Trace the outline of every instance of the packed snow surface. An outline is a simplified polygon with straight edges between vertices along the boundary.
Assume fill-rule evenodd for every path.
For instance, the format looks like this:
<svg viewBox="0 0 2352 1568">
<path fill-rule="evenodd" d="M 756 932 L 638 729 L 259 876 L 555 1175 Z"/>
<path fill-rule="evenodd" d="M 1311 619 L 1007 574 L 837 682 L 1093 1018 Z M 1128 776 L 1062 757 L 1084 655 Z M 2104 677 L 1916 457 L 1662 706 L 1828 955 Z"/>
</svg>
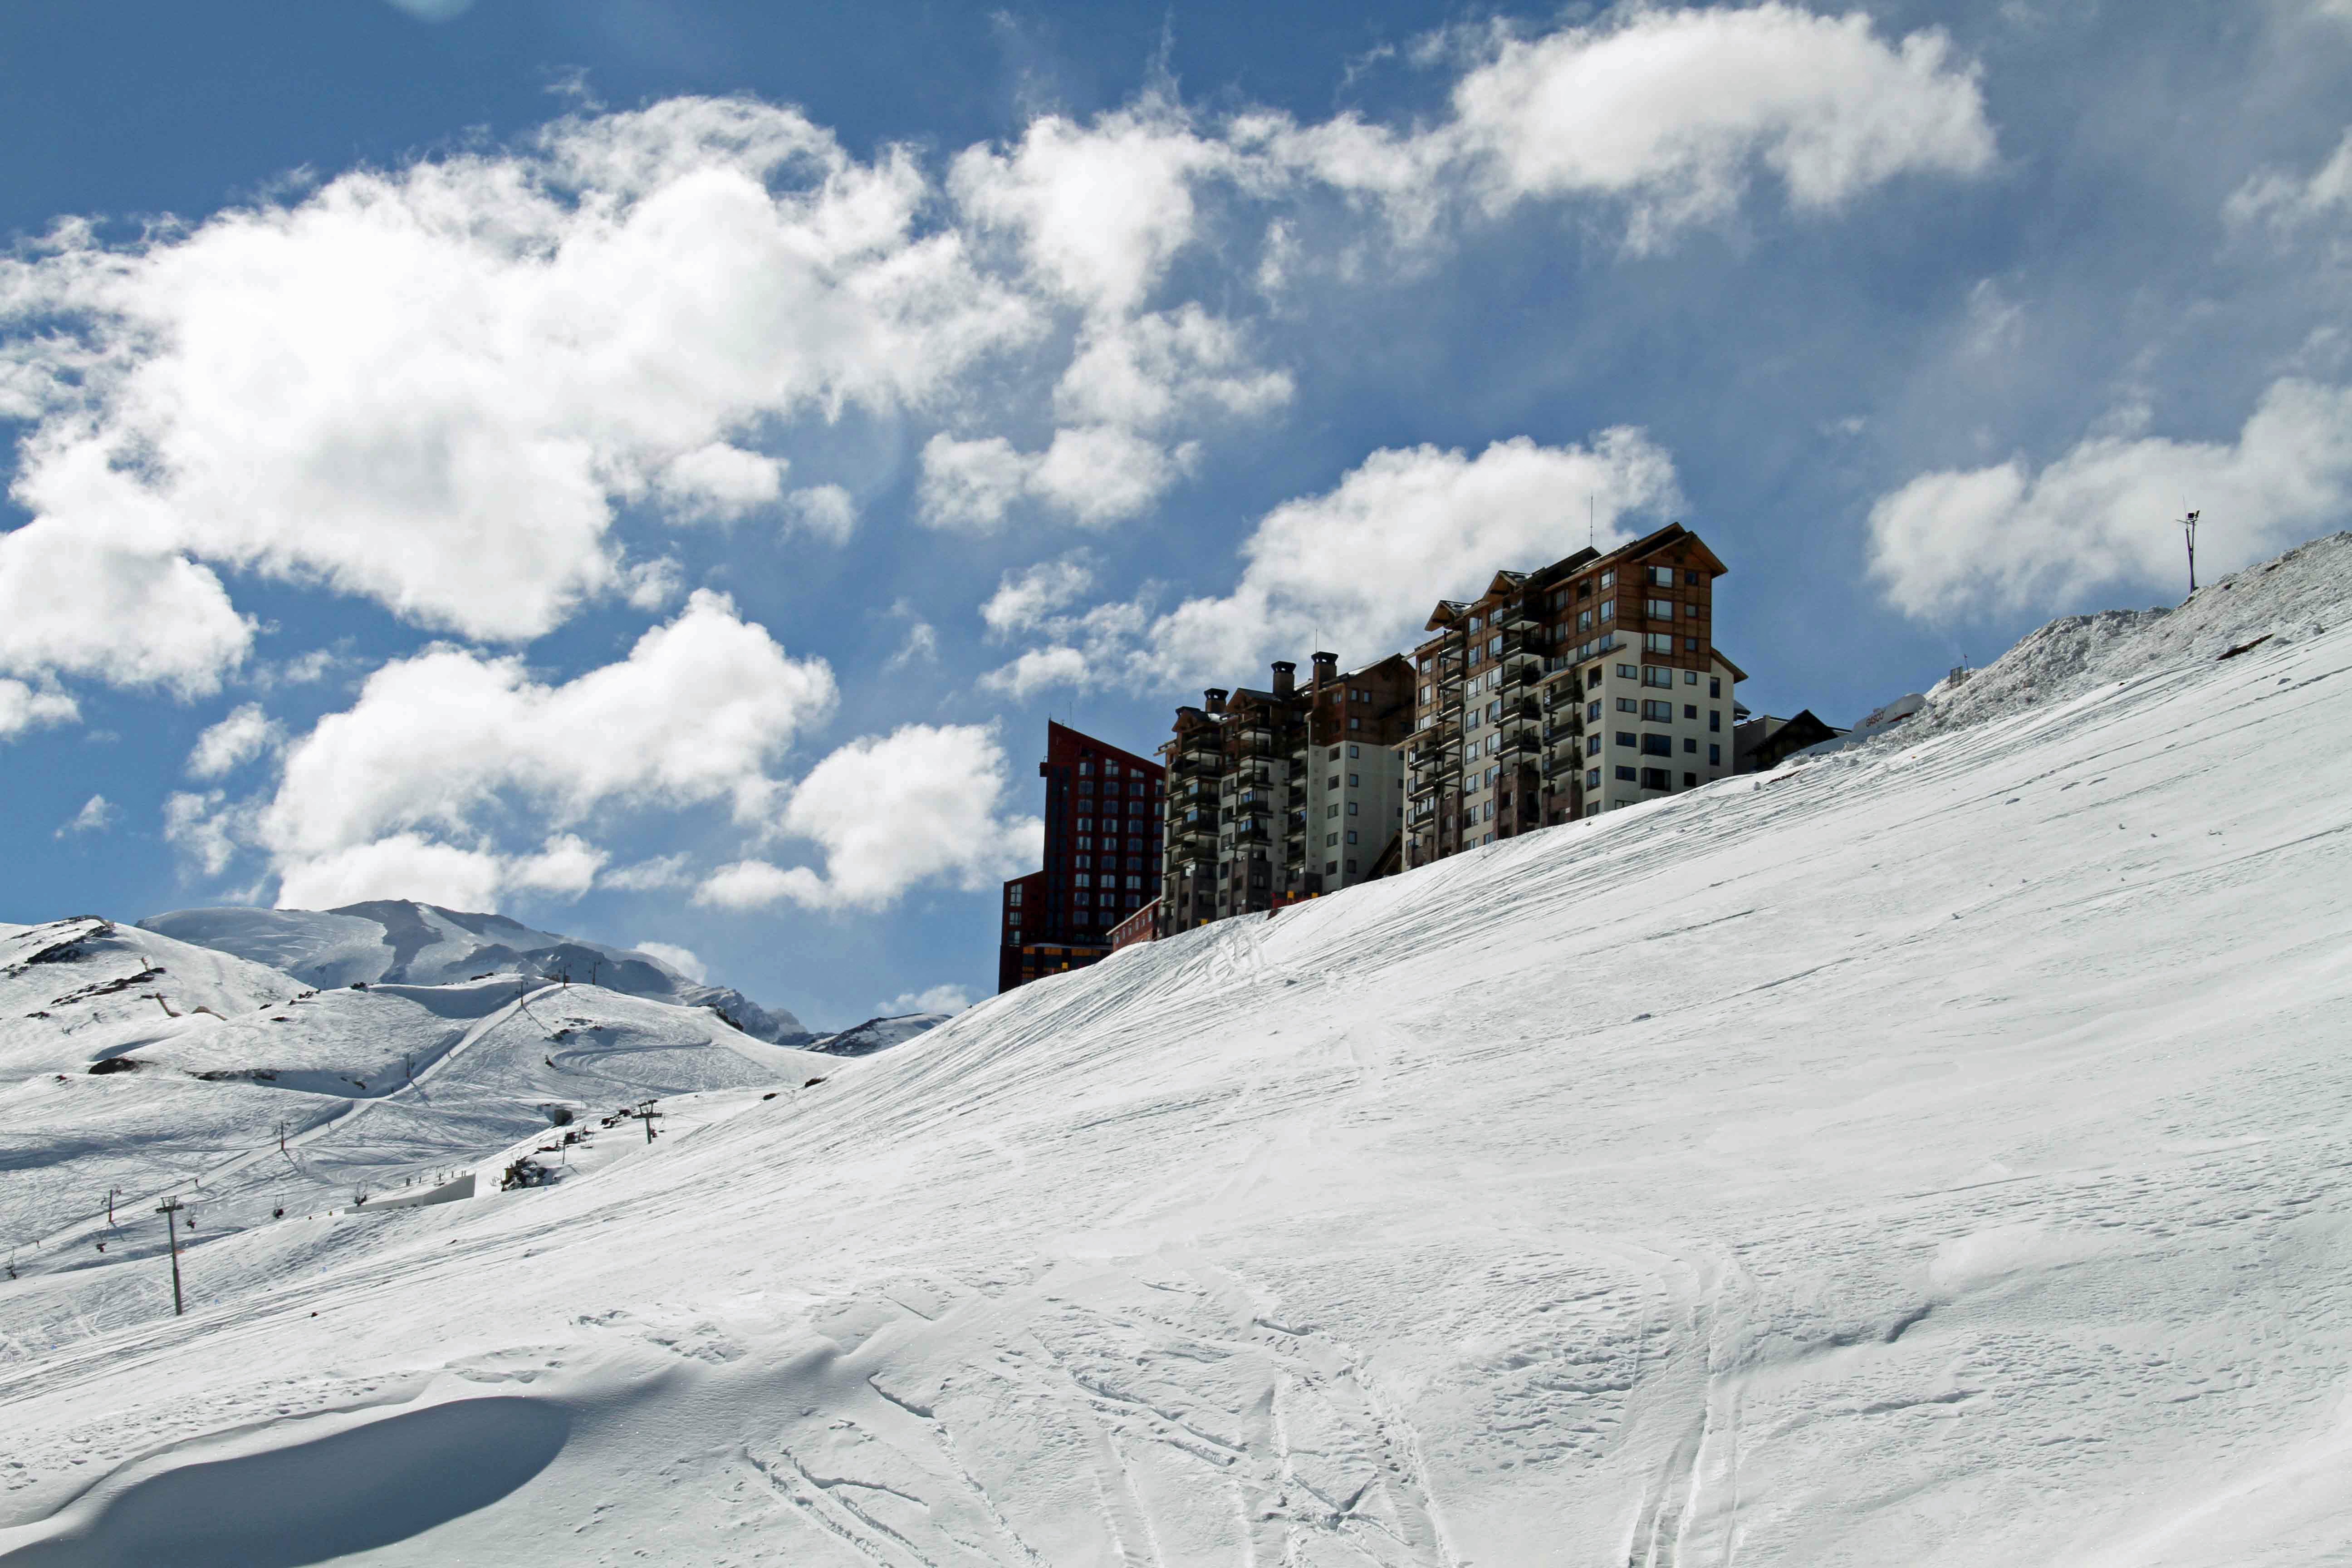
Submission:
<svg viewBox="0 0 2352 1568">
<path fill-rule="evenodd" d="M 704 984 L 682 974 L 652 954 L 534 930 L 502 915 L 463 912 L 404 900 L 367 901 L 325 911 L 234 907 L 179 910 L 142 921 L 142 928 L 265 964 L 320 988 L 386 982 L 444 985 L 499 973 L 591 981 L 611 990 L 719 1011 L 736 1027 L 772 1042 L 801 1046 L 809 1037 L 793 1014 L 761 1008 L 731 988 Z"/>
<path fill-rule="evenodd" d="M 183 1251 L 197 1305 L 174 1321 L 153 1254 L 0 1284 L 0 1563 L 464 1563 L 1136 1565 L 2299 1564 L 2345 1562 L 2352 1533 L 2352 550 L 2334 540 L 2238 584 L 2224 647 L 2173 618 L 2054 630 L 1970 682 L 1971 723 L 1923 715 L 1869 747 L 1510 841 L 1281 913 L 1220 923 L 994 998 L 898 1049 L 753 1089 L 717 1089 L 651 1145 L 595 1132 L 609 1163 L 542 1188 L 248 1226 Z"/>
</svg>

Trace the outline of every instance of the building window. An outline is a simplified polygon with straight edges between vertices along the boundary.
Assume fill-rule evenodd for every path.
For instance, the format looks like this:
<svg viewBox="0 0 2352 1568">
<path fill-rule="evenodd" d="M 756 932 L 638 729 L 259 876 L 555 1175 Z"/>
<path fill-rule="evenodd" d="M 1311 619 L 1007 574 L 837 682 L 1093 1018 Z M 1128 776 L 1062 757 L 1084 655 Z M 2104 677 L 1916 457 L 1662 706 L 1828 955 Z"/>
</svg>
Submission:
<svg viewBox="0 0 2352 1568">
<path fill-rule="evenodd" d="M 1670 735 L 1645 732 L 1642 737 L 1641 750 L 1644 755 L 1669 756 L 1673 754 L 1673 739 Z"/>
<path fill-rule="evenodd" d="M 1484 821 L 1492 821 L 1495 804 L 1491 801 L 1485 802 L 1480 814 L 1479 820 Z"/>
<path fill-rule="evenodd" d="M 1641 770 L 1640 784 L 1643 789 L 1671 790 L 1671 771 L 1659 768 L 1645 768 Z"/>
<path fill-rule="evenodd" d="M 1659 700 L 1646 700 L 1642 703 L 1642 716 L 1645 721 L 1659 722 L 1672 722 L 1674 716 L 1674 705 L 1670 702 Z"/>
<path fill-rule="evenodd" d="M 1614 768 L 1614 778 L 1619 782 L 1633 783 L 1637 777 L 1637 770 L 1632 766 L 1619 765 Z"/>
<path fill-rule="evenodd" d="M 1091 886 L 1091 875 L 1085 873 L 1078 873 L 1074 876 L 1073 880 L 1076 886 L 1082 889 Z M 1079 901 L 1087 901 L 1083 899 Z"/>
<path fill-rule="evenodd" d="M 1632 731 L 1615 731 L 1613 740 L 1617 745 L 1623 747 L 1635 747 L 1638 743 L 1637 736 Z"/>
<path fill-rule="evenodd" d="M 1349 830 L 1346 835 L 1346 842 L 1351 845 L 1358 843 L 1358 837 L 1356 830 Z"/>
<path fill-rule="evenodd" d="M 1094 764 L 1090 762 L 1082 762 L 1079 765 L 1079 773 L 1082 777 L 1091 776 L 1094 772 Z"/>
<path fill-rule="evenodd" d="M 1702 574 L 1697 570 L 1686 570 L 1685 575 L 1686 584 L 1692 586 L 1702 586 Z"/>
<path fill-rule="evenodd" d="M 1360 787 L 1360 774 L 1353 773 L 1347 774 L 1349 787 L 1352 789 Z"/>
<path fill-rule="evenodd" d="M 1597 756 L 1601 749 L 1601 738 L 1598 733 L 1586 737 L 1586 756 Z"/>
<path fill-rule="evenodd" d="M 1599 581 L 1601 588 L 1605 590 L 1614 586 L 1616 576 L 1614 568 L 1601 573 Z"/>
<path fill-rule="evenodd" d="M 1719 743 L 1710 743 L 1708 747 L 1708 757 L 1710 766 L 1721 766 L 1721 748 Z"/>
<path fill-rule="evenodd" d="M 1336 847 L 1339 841 L 1339 835 L 1335 833 L 1327 834 L 1326 842 L 1327 847 Z"/>
<path fill-rule="evenodd" d="M 1361 718 L 1351 717 L 1349 721 L 1349 727 L 1350 731 L 1360 731 L 1361 725 Z"/>
<path fill-rule="evenodd" d="M 1638 667 L 1631 664 L 1619 664 L 1614 668 L 1617 678 L 1628 679 L 1636 679 L 1640 678 L 1641 672 Z"/>
<path fill-rule="evenodd" d="M 1643 651 L 1654 653 L 1672 653 L 1675 647 L 1675 638 L 1671 634 L 1645 633 L 1643 639 Z"/>
<path fill-rule="evenodd" d="M 1719 699 L 1721 695 L 1721 680 L 1719 677 L 1709 677 L 1709 694 L 1711 698 Z"/>
<path fill-rule="evenodd" d="M 1685 639 L 1685 652 L 1696 653 L 1702 650 L 1702 638 L 1696 637 L 1689 637 Z M 1695 671 L 1687 672 L 1687 683 L 1696 685 L 1697 677 Z"/>
<path fill-rule="evenodd" d="M 1016 884 L 1009 889 L 1008 900 L 1010 906 L 1017 909 L 1023 905 L 1024 901 L 1024 888 Z"/>
<path fill-rule="evenodd" d="M 1616 711 L 1631 714 L 1640 712 L 1640 703 L 1636 699 L 1630 697 L 1621 697 L 1616 700 Z"/>
<path fill-rule="evenodd" d="M 1601 771 L 1597 768 L 1587 770 L 1585 777 L 1585 788 L 1590 789 L 1598 789 L 1601 784 Z"/>
<path fill-rule="evenodd" d="M 1348 815 L 1359 815 L 1359 803 L 1351 800 L 1346 803 Z"/>
<path fill-rule="evenodd" d="M 1654 618 L 1672 620 L 1675 616 L 1675 605 L 1672 601 L 1660 599 L 1650 599 L 1645 602 L 1645 614 Z"/>
<path fill-rule="evenodd" d="M 1337 860 L 1326 860 L 1325 865 L 1325 875 L 1337 875 L 1339 864 Z"/>
<path fill-rule="evenodd" d="M 1339 814 L 1339 806 L 1338 803 L 1332 803 L 1327 806 L 1327 818 L 1335 817 Z"/>
<path fill-rule="evenodd" d="M 1646 687 L 1671 688 L 1674 683 L 1674 670 L 1667 667 L 1642 666 L 1641 677 L 1642 684 Z"/>
<path fill-rule="evenodd" d="M 1605 600 L 1600 605 L 1600 618 L 1602 623 L 1613 622 L 1615 612 L 1615 600 Z"/>
<path fill-rule="evenodd" d="M 1089 795 L 1095 793 L 1095 786 L 1092 779 L 1081 779 L 1079 785 L 1079 794 L 1083 795 Z"/>
</svg>

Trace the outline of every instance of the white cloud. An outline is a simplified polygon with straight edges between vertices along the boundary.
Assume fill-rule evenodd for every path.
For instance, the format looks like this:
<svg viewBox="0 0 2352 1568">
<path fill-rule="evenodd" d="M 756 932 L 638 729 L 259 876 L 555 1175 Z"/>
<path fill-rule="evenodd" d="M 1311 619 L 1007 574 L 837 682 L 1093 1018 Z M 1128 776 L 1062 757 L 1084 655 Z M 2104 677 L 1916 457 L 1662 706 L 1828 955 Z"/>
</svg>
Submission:
<svg viewBox="0 0 2352 1568">
<path fill-rule="evenodd" d="M 1150 439 L 1113 425 L 1058 429 L 1045 451 L 1024 455 L 1001 436 L 963 441 L 942 433 L 930 437 L 921 453 L 920 517 L 931 526 L 988 531 L 1001 525 L 1013 505 L 1025 499 L 1057 510 L 1084 526 L 1103 527 L 1140 513 L 1193 464 L 1198 448 L 1190 443 L 1171 453 Z"/>
<path fill-rule="evenodd" d="M 697 984 L 708 983 L 709 974 L 707 966 L 701 959 L 690 950 L 681 946 L 657 942 L 641 942 L 635 944 L 635 951 L 647 954 Z"/>
<path fill-rule="evenodd" d="M 74 816 L 58 829 L 53 837 L 59 838 L 71 835 L 107 831 L 119 814 L 118 809 L 101 795 L 92 795 Z"/>
<path fill-rule="evenodd" d="M 975 889 L 1038 854 L 1043 824 L 1002 815 L 1007 783 L 1003 751 L 990 727 L 917 725 L 845 744 L 817 764 L 793 789 L 780 821 L 783 833 L 816 843 L 825 858 L 823 875 L 804 866 L 787 868 L 752 858 L 721 868 L 697 891 L 697 901 L 734 909 L 760 908 L 788 900 L 809 907 L 877 909 L 893 902 L 918 882 L 942 878 Z"/>
<path fill-rule="evenodd" d="M 694 882 L 687 854 L 678 853 L 640 861 L 604 874 L 597 882 L 600 887 L 620 890 L 643 891 L 685 887 Z"/>
<path fill-rule="evenodd" d="M 1097 662 L 1081 650 L 1063 644 L 1026 650 L 1007 664 L 982 675 L 979 683 L 982 689 L 1002 694 L 1016 701 L 1025 701 L 1041 691 L 1063 687 L 1083 689 L 1098 683 Z M 1117 665 L 1108 667 L 1105 673 L 1116 673 Z"/>
<path fill-rule="evenodd" d="M 944 984 L 922 990 L 907 992 L 877 1005 L 877 1015 L 883 1016 L 900 1016 L 920 1013 L 956 1014 L 972 1005 L 968 991 L 961 985 Z"/>
<path fill-rule="evenodd" d="M 282 728 L 268 717 L 257 703 L 245 703 L 201 733 L 186 764 L 189 776 L 199 779 L 216 779 L 283 744 Z"/>
<path fill-rule="evenodd" d="M 919 500 L 921 518 L 931 525 L 984 531 L 994 529 L 1025 489 L 1034 460 L 1020 454 L 1007 438 L 996 437 L 962 441 L 941 432 L 930 437 L 922 449 Z"/>
<path fill-rule="evenodd" d="M 60 691 L 35 687 L 15 679 L 0 679 L 0 739 L 6 739 L 31 728 L 79 721 L 79 710 L 75 700 Z"/>
<path fill-rule="evenodd" d="M 933 663 L 938 658 L 938 638 L 936 628 L 928 623 L 918 620 L 910 626 L 905 640 L 885 663 L 885 671 L 898 670 L 916 663 Z"/>
<path fill-rule="evenodd" d="M 442 646 L 376 670 L 350 710 L 328 716 L 288 751 L 278 792 L 261 818 L 259 832 L 292 886 L 374 876 L 379 863 L 357 853 L 379 837 L 412 838 L 427 827 L 470 843 L 502 800 L 521 800 L 558 829 L 584 824 L 602 807 L 731 802 L 740 820 L 761 816 L 778 786 L 766 771 L 802 728 L 831 711 L 835 685 L 823 660 L 792 660 L 761 626 L 741 621 L 725 596 L 698 591 L 674 622 L 646 632 L 625 659 L 554 687 L 531 681 L 520 661 Z M 583 853 L 554 852 L 498 863 L 504 881 L 563 892 L 585 886 Z M 423 868 L 434 876 L 461 876 L 457 861 L 405 850 L 382 864 Z M 496 886 L 480 866 L 469 863 L 470 886 Z"/>
<path fill-rule="evenodd" d="M 1206 174 L 1235 167 L 1235 153 L 1221 141 L 1198 135 L 1182 111 L 1156 99 L 1080 125 L 1055 114 L 1032 121 L 1016 146 L 1005 154 L 982 146 L 968 149 L 954 161 L 949 185 L 965 216 L 981 227 L 1012 233 L 1034 275 L 1093 315 L 1117 317 L 1139 309 L 1174 256 L 1192 238 L 1196 216 L 1194 183 Z"/>
<path fill-rule="evenodd" d="M 2269 170 L 2250 178 L 2227 200 L 2223 215 L 2231 225 L 2242 227 L 2262 223 L 2282 237 L 2335 214 L 2352 211 L 2352 131 L 2347 131 L 2328 159 L 2308 176 Z M 2352 9 L 2352 0 L 2345 0 L 2348 9 Z"/>
<path fill-rule="evenodd" d="M 782 868 L 761 859 L 747 859 L 720 868 L 704 881 L 695 893 L 695 902 L 737 910 L 767 908 L 791 898 L 812 905 L 822 901 L 823 883 L 815 873 L 804 868 Z"/>
<path fill-rule="evenodd" d="M 242 662 L 251 644 L 251 624 L 235 610 L 216 574 L 204 566 L 163 551 L 114 544 L 78 531 L 76 522 L 53 517 L 40 517 L 0 537 L 0 669 L 43 678 L 52 674 L 89 676 L 126 687 L 160 687 L 187 698 L 217 690 L 221 675 Z M 134 531 L 148 532 L 154 520 L 146 518 Z"/>
<path fill-rule="evenodd" d="M 1004 574 L 996 591 L 982 606 L 980 614 L 992 637 L 1000 638 L 1028 630 L 1041 624 L 1047 616 L 1075 601 L 1093 584 L 1093 570 L 1082 557 L 1071 556 Z"/>
<path fill-rule="evenodd" d="M 795 489 L 787 500 L 797 529 L 835 545 L 845 544 L 856 527 L 858 515 L 855 500 L 845 488 L 834 483 Z"/>
<path fill-rule="evenodd" d="M 409 899 L 466 911 L 495 912 L 506 880 L 504 865 L 494 852 L 432 841 L 414 833 L 401 833 L 307 859 L 286 871 L 277 900 L 279 908 L 328 909 L 374 899 Z"/>
<path fill-rule="evenodd" d="M 673 458 L 657 474 L 653 487 L 671 515 L 684 521 L 731 521 L 780 501 L 787 462 L 718 441 Z"/>
<path fill-rule="evenodd" d="M 1995 145 L 1973 69 L 1956 66 L 1940 30 L 1915 32 L 1890 47 L 1864 12 L 1829 17 L 1780 3 L 1745 7 L 1675 10 L 1633 7 L 1601 24 L 1502 44 L 1454 89 L 1455 136 L 1475 161 L 1490 203 L 1585 194 L 1619 197 L 1629 205 L 1629 240 L 1645 246 L 1685 223 L 1718 217 L 1732 210 L 1757 163 L 1779 177 L 1798 209 L 1826 210 L 1906 172 L 1974 174 L 1990 165 Z"/>
<path fill-rule="evenodd" d="M 249 803 L 231 805 L 223 791 L 215 790 L 202 793 L 174 792 L 165 801 L 163 838 L 207 877 L 217 877 L 228 868 L 252 834 L 257 807 Z"/>
<path fill-rule="evenodd" d="M 2053 608 L 2116 586 L 2179 588 L 2186 584 L 2183 544 L 2177 521 L 2186 507 L 2200 510 L 2200 563 L 2217 574 L 2263 557 L 2340 521 L 2352 499 L 2352 390 L 2284 379 L 2270 386 L 2233 443 L 2181 442 L 2162 437 L 2108 435 L 2089 437 L 2037 471 L 2020 458 L 1982 468 L 1925 473 L 1877 501 L 1871 511 L 1872 570 L 1889 601 L 1907 614 L 1927 618 Z"/>
<path fill-rule="evenodd" d="M 1089 329 L 1054 394 L 1060 416 L 1075 424 L 1110 424 L 1135 429 L 1160 428 L 1180 416 L 1260 416 L 1287 403 L 1296 388 L 1288 373 L 1255 364 L 1238 327 L 1207 313 L 1195 302 L 1172 310 L 1125 320 Z"/>
<path fill-rule="evenodd" d="M 1656 524 L 1679 498 L 1672 458 L 1639 430 L 1622 427 L 1602 432 L 1588 446 L 1546 447 L 1525 437 L 1493 443 L 1475 457 L 1428 446 L 1376 451 L 1328 492 L 1286 502 L 1265 516 L 1240 549 L 1246 563 L 1231 595 L 1190 600 L 1150 624 L 1130 660 L 1131 672 L 1156 685 L 1225 682 L 1276 656 L 1296 658 L 1311 645 L 1332 648 L 1349 664 L 1412 644 L 1438 597 L 1475 595 L 1499 565 L 1542 565 L 1584 544 L 1591 517 L 1602 548 L 1625 539 L 1628 518 L 1647 513 Z M 1071 668 L 1062 648 L 1045 655 L 1058 668 Z M 1112 668 L 1097 648 L 1092 665 Z"/>
<path fill-rule="evenodd" d="M 908 154 L 861 163 L 795 112 L 743 100 L 680 99 L 635 112 L 563 119 L 520 148 L 346 173 L 283 205 L 255 205 L 110 249 L 72 225 L 42 252 L 5 265 L 0 310 L 16 331 L 13 389 L 40 415 L 24 446 L 14 493 L 36 521 L 0 540 L 0 665 L 208 690 L 250 640 L 209 563 L 374 597 L 414 624 L 494 640 L 534 637 L 620 581 L 623 562 L 609 535 L 614 500 L 646 496 L 702 516 L 773 500 L 781 468 L 718 442 L 744 425 L 856 406 L 895 411 L 931 398 L 980 356 L 1033 333 L 1034 307 L 972 266 L 958 233 L 921 219 L 933 187 Z"/>
</svg>

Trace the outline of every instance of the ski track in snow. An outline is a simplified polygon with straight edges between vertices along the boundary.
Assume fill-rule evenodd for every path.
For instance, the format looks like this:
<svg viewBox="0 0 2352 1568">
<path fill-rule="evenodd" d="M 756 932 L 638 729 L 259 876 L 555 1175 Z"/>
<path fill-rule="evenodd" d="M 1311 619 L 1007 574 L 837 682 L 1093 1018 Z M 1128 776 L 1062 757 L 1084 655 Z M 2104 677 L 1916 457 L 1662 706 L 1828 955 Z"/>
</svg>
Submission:
<svg viewBox="0 0 2352 1568">
<path fill-rule="evenodd" d="M 251 1563 L 293 1514 L 257 1479 L 330 1460 L 343 1432 L 399 1471 L 408 1431 L 488 1443 L 524 1405 L 558 1415 L 559 1449 L 472 1510 L 445 1518 L 353 1488 L 351 1561 L 1318 1568 L 1810 1568 L 1831 1564 L 2320 1564 L 2352 1553 L 2352 541 L 2332 541 L 2165 620 L 2104 619 L 2025 643 L 1969 712 L 1945 696 L 1911 734 L 1477 852 L 1269 918 L 1225 921 L 1011 994 L 808 1089 L 680 1103 L 680 1133 L 541 1192 L 236 1230 L 186 1254 L 200 1305 L 173 1321 L 149 1254 L 0 1285 L 0 1563 L 112 1562 L 160 1476 L 213 1462 Z M 419 1077 L 422 1092 L 540 1067 L 551 1012 L 502 1047 L 489 1016 Z M 2290 634 L 2224 662 L 2205 644 L 2243 641 L 2267 592 L 2297 616 Z M 412 1125 L 390 1097 L 365 1101 L 389 1161 Z M 609 1065 L 634 1055 L 618 1034 L 578 1048 Z M 2165 638 L 2166 659 L 2133 666 L 2131 637 Z"/>
</svg>

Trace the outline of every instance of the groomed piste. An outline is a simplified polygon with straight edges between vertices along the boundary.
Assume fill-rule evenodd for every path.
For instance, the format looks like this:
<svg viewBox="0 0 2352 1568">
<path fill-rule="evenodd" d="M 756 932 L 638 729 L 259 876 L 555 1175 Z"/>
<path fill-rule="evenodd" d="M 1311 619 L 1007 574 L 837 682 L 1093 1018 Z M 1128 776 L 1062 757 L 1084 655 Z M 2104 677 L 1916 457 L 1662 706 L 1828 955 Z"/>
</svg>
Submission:
<svg viewBox="0 0 2352 1568">
<path fill-rule="evenodd" d="M 2178 611 L 2057 623 L 1874 744 L 1502 844 L 1274 916 L 1210 926 L 1009 994 L 877 1056 L 694 1086 L 669 1133 L 552 1184 L 400 1208 L 240 1225 L 183 1250 L 194 1305 L 174 1320 L 150 1200 L 140 1250 L 0 1283 L 0 1564 L 185 1563 L 1230 1565 L 2290 1564 L 2342 1562 L 2352 1527 L 2352 536 L 2339 534 L 2208 587 Z M 5 1093 L 14 1124 L 68 1089 L 89 1097 L 226 1063 L 226 1030 L 205 1026 L 141 1048 L 156 1065 L 94 1079 L 45 1061 Z M 83 1222 L 12 1152 L 0 1196 L 12 1234 Z M 135 1121 L 91 1113 L 77 1159 L 110 1158 Z M 229 1152 L 260 1123 L 242 1102 L 208 1110 Z"/>
</svg>

